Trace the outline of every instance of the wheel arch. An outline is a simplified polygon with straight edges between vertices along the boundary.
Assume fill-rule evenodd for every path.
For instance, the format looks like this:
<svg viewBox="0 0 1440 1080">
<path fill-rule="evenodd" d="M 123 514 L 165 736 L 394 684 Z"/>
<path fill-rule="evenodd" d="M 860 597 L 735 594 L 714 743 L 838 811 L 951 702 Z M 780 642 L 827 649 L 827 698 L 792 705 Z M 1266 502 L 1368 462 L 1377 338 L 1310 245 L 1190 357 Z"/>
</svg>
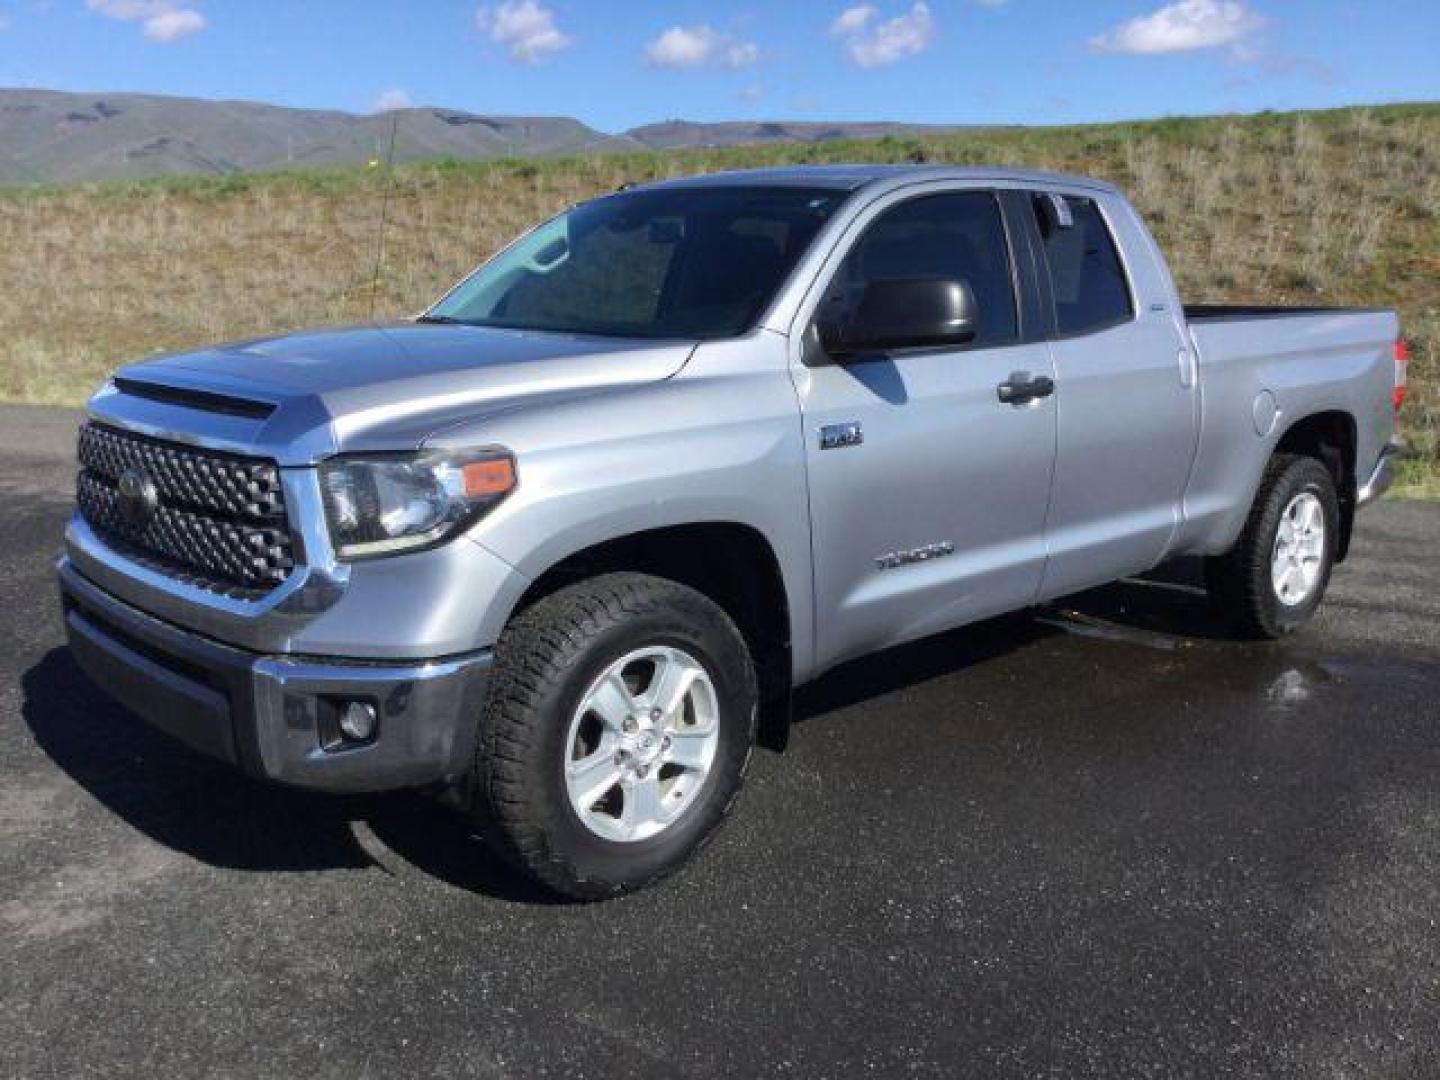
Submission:
<svg viewBox="0 0 1440 1080">
<path fill-rule="evenodd" d="M 1320 461 L 1330 472 L 1335 485 L 1340 511 L 1340 534 L 1336 550 L 1336 562 L 1343 561 L 1348 553 L 1355 515 L 1357 486 L 1356 465 L 1358 429 L 1355 417 L 1344 409 L 1327 409 L 1307 414 L 1292 421 L 1276 443 L 1273 453 L 1286 453 L 1312 457 Z"/>
<path fill-rule="evenodd" d="M 741 522 L 717 520 L 657 526 L 597 541 L 559 557 L 538 573 L 504 617 L 505 624 L 543 598 L 570 584 L 605 573 L 624 571 L 648 574 L 685 584 L 711 599 L 735 621 L 754 659 L 760 692 L 759 740 L 761 744 L 780 751 L 788 739 L 793 671 L 792 607 L 778 556 L 773 545 L 759 529 Z"/>
</svg>

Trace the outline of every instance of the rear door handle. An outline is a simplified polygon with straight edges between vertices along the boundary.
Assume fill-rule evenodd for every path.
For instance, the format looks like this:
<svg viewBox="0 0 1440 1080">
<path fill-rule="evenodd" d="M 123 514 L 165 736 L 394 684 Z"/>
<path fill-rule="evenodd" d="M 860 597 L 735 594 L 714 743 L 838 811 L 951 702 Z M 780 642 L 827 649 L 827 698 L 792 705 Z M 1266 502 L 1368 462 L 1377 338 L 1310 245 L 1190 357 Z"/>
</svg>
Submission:
<svg viewBox="0 0 1440 1080">
<path fill-rule="evenodd" d="M 1047 376 L 1032 376 L 1026 372 L 1011 373 L 1008 379 L 997 385 L 997 396 L 1000 402 L 1017 405 L 1052 395 L 1055 389 L 1054 380 Z"/>
</svg>

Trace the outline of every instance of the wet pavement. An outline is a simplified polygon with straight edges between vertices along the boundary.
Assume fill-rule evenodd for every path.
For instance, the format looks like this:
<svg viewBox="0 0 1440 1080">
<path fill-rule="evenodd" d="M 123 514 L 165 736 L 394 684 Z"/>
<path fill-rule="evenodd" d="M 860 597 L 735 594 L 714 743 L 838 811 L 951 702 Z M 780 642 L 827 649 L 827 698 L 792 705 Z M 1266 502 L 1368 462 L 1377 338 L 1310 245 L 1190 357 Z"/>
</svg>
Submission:
<svg viewBox="0 0 1440 1080">
<path fill-rule="evenodd" d="M 0 1075 L 600 1075 L 1429 1076 L 1440 1067 L 1440 505 L 1385 503 L 1368 513 L 1316 625 L 1283 645 L 1227 643 L 1194 590 L 1181 581 L 1122 583 L 1041 612 L 986 623 L 846 668 L 806 692 L 790 750 L 759 753 L 733 820 L 693 867 L 657 890 L 599 906 L 557 905 L 496 864 L 455 816 L 414 796 L 335 800 L 252 784 L 144 727 L 86 684 L 63 649 L 49 567 L 69 501 L 65 419 L 9 409 L 0 412 L 0 611 L 0 1065 Z"/>
</svg>

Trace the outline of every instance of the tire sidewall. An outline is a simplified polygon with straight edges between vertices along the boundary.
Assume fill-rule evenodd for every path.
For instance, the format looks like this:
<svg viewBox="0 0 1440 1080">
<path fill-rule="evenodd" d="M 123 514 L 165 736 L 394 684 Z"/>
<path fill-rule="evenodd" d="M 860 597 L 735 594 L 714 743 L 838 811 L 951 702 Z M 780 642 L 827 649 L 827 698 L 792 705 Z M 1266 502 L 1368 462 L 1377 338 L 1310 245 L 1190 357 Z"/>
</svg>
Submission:
<svg viewBox="0 0 1440 1080">
<path fill-rule="evenodd" d="M 754 739 L 755 697 L 748 656 L 738 634 L 719 611 L 677 589 L 670 603 L 613 622 L 582 642 L 573 654 L 563 676 L 545 696 L 540 708 L 542 728 L 528 772 L 538 802 L 543 803 L 547 848 L 562 855 L 578 880 L 622 883 L 641 882 L 668 873 L 693 854 L 719 824 L 738 791 Z M 702 787 L 679 821 L 647 840 L 620 842 L 601 838 L 584 825 L 569 800 L 564 773 L 570 724 L 583 696 L 609 665 L 628 653 L 652 645 L 670 646 L 687 652 L 705 667 L 715 689 L 719 706 L 720 734 L 715 759 Z"/>
</svg>

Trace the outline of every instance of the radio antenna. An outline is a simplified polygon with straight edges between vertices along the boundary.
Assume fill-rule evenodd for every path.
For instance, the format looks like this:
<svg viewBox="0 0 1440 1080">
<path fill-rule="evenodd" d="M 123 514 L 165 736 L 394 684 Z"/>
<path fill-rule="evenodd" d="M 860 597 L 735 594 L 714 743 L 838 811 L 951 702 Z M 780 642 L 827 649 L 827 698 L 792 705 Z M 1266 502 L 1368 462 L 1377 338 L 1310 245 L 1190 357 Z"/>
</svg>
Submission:
<svg viewBox="0 0 1440 1080">
<path fill-rule="evenodd" d="M 392 112 L 392 123 L 385 163 L 385 173 L 375 259 L 369 299 L 369 320 L 373 321 L 375 316 L 375 307 L 380 275 L 384 257 L 385 236 L 388 214 L 388 207 L 393 186 L 393 166 L 396 138 L 400 113 L 398 109 Z"/>
</svg>

